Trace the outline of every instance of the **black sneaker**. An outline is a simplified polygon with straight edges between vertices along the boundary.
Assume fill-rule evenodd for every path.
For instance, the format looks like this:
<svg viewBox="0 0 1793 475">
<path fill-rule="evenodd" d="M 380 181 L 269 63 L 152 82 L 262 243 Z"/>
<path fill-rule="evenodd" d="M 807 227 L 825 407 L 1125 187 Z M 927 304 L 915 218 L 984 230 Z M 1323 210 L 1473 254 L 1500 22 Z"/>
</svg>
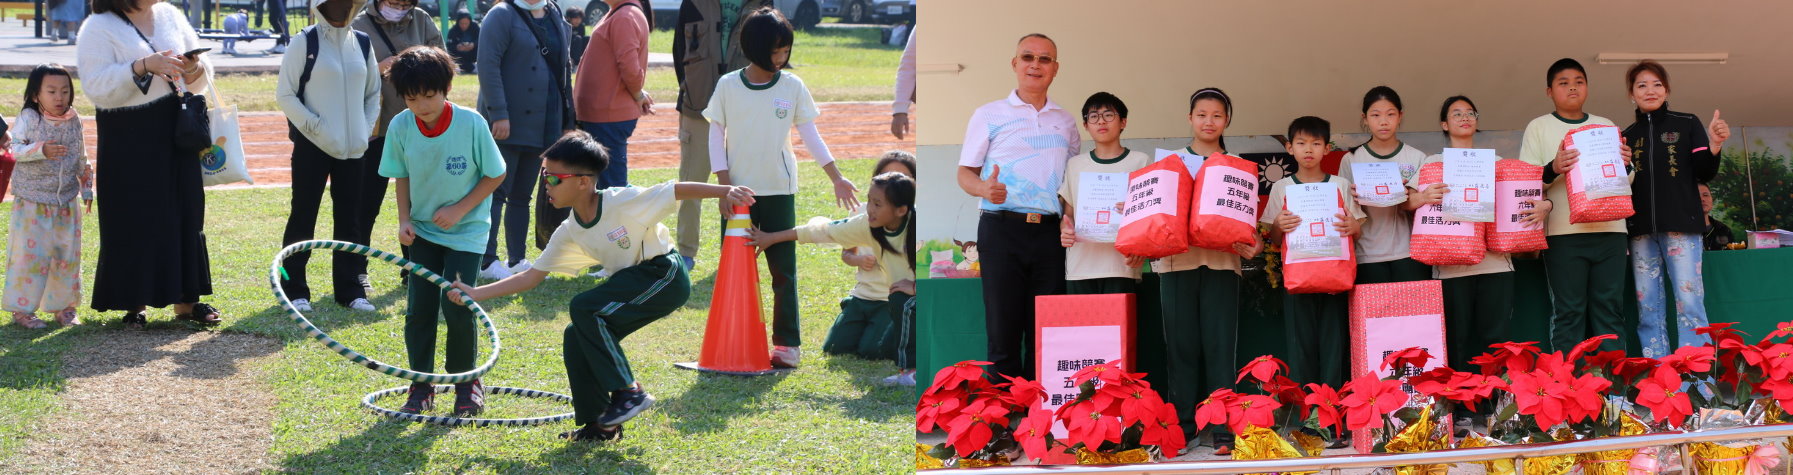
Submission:
<svg viewBox="0 0 1793 475">
<path fill-rule="evenodd" d="M 622 426 L 614 426 L 613 428 L 606 430 L 595 425 L 587 425 L 575 430 L 560 434 L 559 438 L 575 442 L 607 442 L 622 439 Z"/>
<path fill-rule="evenodd" d="M 608 408 L 598 421 L 602 426 L 616 426 L 634 417 L 653 405 L 654 398 L 646 392 L 638 384 L 634 387 L 629 389 L 611 392 L 611 403 Z"/>
<path fill-rule="evenodd" d="M 455 388 L 456 395 L 453 416 L 458 417 L 466 417 L 475 416 L 483 412 L 484 402 L 484 391 L 482 382 L 477 380 L 465 383 L 456 383 Z"/>
<path fill-rule="evenodd" d="M 433 398 L 434 390 L 433 386 L 427 383 L 414 383 L 410 386 L 409 395 L 407 401 L 399 410 L 399 412 L 410 414 L 420 414 L 433 410 Z"/>
</svg>

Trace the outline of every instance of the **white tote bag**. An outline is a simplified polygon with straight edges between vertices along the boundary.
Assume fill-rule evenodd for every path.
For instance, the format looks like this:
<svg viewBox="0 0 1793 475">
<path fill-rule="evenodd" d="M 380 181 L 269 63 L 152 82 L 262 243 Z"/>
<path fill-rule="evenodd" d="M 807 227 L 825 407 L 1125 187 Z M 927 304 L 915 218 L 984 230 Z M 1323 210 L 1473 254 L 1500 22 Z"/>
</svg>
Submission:
<svg viewBox="0 0 1793 475">
<path fill-rule="evenodd" d="M 213 105 L 207 112 L 213 139 L 212 146 L 202 150 L 200 154 L 204 187 L 241 182 L 249 184 L 254 184 L 248 173 L 245 154 L 238 121 L 238 109 L 234 106 L 224 106 L 216 95 L 215 85 L 208 91 Z"/>
</svg>

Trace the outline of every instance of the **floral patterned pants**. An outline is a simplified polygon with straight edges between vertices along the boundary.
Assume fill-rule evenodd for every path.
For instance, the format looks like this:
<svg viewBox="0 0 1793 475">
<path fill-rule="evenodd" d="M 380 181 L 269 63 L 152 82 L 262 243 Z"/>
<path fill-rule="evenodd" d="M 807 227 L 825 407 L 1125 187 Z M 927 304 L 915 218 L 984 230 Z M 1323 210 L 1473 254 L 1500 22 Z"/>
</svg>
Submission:
<svg viewBox="0 0 1793 475">
<path fill-rule="evenodd" d="M 33 313 L 40 311 L 54 312 L 75 307 L 81 297 L 81 277 L 80 272 L 82 213 L 80 208 L 72 202 L 64 205 L 43 204 L 25 200 L 14 200 L 9 230 L 5 284 L 3 294 L 4 310 L 8 312 Z"/>
<path fill-rule="evenodd" d="M 1639 309 L 1639 334 L 1644 356 L 1654 358 L 1667 355 L 1672 351 L 1666 329 L 1668 315 L 1664 279 L 1673 292 L 1679 346 L 1702 345 L 1710 341 L 1706 336 L 1697 334 L 1693 330 L 1709 325 L 1704 305 L 1702 238 L 1700 234 L 1669 232 L 1630 237 L 1630 249 Z"/>
</svg>

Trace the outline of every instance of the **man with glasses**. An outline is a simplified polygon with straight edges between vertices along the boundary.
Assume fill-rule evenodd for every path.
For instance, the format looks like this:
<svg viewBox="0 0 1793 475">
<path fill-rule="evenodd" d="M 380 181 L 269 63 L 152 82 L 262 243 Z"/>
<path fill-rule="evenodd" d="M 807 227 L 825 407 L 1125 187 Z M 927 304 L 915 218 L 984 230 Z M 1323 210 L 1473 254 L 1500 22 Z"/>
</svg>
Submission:
<svg viewBox="0 0 1793 475">
<path fill-rule="evenodd" d="M 1010 63 L 1018 84 L 1007 98 L 979 106 L 971 116 L 962 145 L 958 183 L 965 192 L 981 199 L 978 234 L 989 360 L 995 373 L 1034 379 L 1035 371 L 1026 345 L 1033 340 L 1034 296 L 1062 294 L 1065 286 L 1065 250 L 1058 241 L 1061 205 L 1057 195 L 1068 159 L 1080 151 L 1081 141 L 1075 116 L 1049 99 L 1048 90 L 1059 68 L 1056 44 L 1045 35 L 1036 33 L 1021 37 Z"/>
</svg>

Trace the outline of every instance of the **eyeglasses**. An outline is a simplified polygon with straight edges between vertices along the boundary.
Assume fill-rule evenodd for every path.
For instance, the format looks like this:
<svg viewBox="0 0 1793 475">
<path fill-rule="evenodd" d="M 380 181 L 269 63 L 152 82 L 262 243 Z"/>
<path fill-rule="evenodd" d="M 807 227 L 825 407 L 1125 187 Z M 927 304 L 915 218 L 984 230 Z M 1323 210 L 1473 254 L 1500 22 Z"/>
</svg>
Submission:
<svg viewBox="0 0 1793 475">
<path fill-rule="evenodd" d="M 1449 114 L 1449 119 L 1474 119 L 1479 117 L 1478 113 L 1474 111 L 1454 111 Z"/>
<path fill-rule="evenodd" d="M 553 173 L 544 170 L 541 173 L 543 180 L 549 187 L 557 186 L 573 177 L 586 176 L 594 176 L 594 174 Z"/>
<path fill-rule="evenodd" d="M 1052 56 L 1042 55 L 1037 55 L 1030 53 L 1023 53 L 1018 57 L 1022 62 L 1029 63 L 1036 63 L 1042 66 L 1051 65 L 1056 60 Z"/>
<path fill-rule="evenodd" d="M 1085 115 L 1085 119 L 1087 123 L 1096 123 L 1111 122 L 1118 119 L 1118 114 L 1113 111 L 1102 111 L 1098 112 L 1092 112 Z"/>
<path fill-rule="evenodd" d="M 415 7 L 419 4 L 414 0 L 410 1 L 400 0 L 386 0 L 387 4 L 395 8 L 405 9 Z"/>
</svg>

